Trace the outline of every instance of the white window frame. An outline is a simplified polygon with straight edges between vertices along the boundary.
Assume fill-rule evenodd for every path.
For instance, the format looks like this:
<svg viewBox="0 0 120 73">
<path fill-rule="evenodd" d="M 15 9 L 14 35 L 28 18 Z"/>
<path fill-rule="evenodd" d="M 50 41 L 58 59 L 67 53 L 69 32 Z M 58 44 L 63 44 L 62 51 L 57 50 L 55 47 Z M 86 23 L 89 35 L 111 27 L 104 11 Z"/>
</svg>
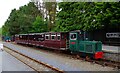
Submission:
<svg viewBox="0 0 120 73">
<path fill-rule="evenodd" d="M 75 40 L 77 39 L 77 33 L 71 33 L 70 34 L 70 40 Z M 71 35 L 73 34 L 76 34 L 76 38 L 72 39 L 71 39 Z"/>
</svg>

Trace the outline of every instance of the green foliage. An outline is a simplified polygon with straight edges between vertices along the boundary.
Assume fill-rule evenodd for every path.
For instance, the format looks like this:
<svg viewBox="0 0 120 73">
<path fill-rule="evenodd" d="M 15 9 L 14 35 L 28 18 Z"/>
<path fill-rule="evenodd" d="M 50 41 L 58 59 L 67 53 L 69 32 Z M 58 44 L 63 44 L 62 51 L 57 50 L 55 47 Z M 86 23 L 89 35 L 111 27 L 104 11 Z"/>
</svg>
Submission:
<svg viewBox="0 0 120 73">
<path fill-rule="evenodd" d="M 109 28 L 115 28 L 120 29 L 120 13 L 119 15 L 120 11 L 120 2 L 106 2 L 108 3 L 100 2 L 61 2 L 60 4 L 59 2 L 59 7 L 61 10 L 57 15 L 57 20 L 56 24 L 57 22 L 55 29 L 54 27 L 55 31 L 68 31 L 75 30 L 79 29 L 87 31 L 93 31 L 97 29 L 102 29 L 104 28 L 109 30 Z"/>
<path fill-rule="evenodd" d="M 35 6 L 33 2 L 32 2 L 28 3 L 28 4 L 23 6 L 18 9 L 20 10 L 13 9 L 11 12 L 9 17 L 5 23 L 5 24 L 2 28 L 3 32 L 1 33 L 4 35 L 13 35 L 23 33 L 27 33 L 31 32 L 32 29 L 33 31 L 32 27 L 34 26 L 32 26 L 34 22 L 35 21 L 37 16 L 41 16 L 41 14 L 37 7 Z"/>
<path fill-rule="evenodd" d="M 42 15 L 38 9 L 34 4 L 35 3 L 31 2 L 30 3 L 19 8 L 19 10 L 13 9 L 10 14 L 9 18 L 6 20 L 5 24 L 2 28 L 2 34 L 5 35 L 12 35 L 22 33 L 41 32 L 52 31 L 50 30 L 59 32 L 62 31 L 66 31 L 79 30 L 92 31 L 102 29 L 107 29 L 105 30 L 114 29 L 120 29 L 120 2 L 62 2 L 58 4 L 60 11 L 56 14 L 56 2 L 45 3 L 45 7 L 47 11 L 46 16 L 50 16 L 48 17 L 47 18 L 47 22 L 44 21 L 44 19 L 42 19 Z M 53 28 L 54 26 L 54 30 Z M 55 17 L 56 16 L 56 19 Z"/>
<path fill-rule="evenodd" d="M 7 19 L 7 23 L 6 21 L 4 26 L 2 26 L 2 35 L 6 35 L 4 36 L 9 35 L 9 29 L 8 31 L 9 27 L 8 21 L 9 22 Z"/>
<path fill-rule="evenodd" d="M 112 3 L 104 3 L 103 9 L 103 13 L 104 19 L 103 17 L 102 23 L 106 28 L 111 28 L 120 29 L 120 2 L 114 2 Z M 108 26 L 109 26 L 110 27 L 108 27 Z"/>
<path fill-rule="evenodd" d="M 35 21 L 34 22 L 32 26 L 33 26 L 33 30 L 30 32 L 44 32 L 48 31 L 47 27 L 47 23 L 39 16 L 37 16 Z"/>
<path fill-rule="evenodd" d="M 0 35 L 2 35 L 2 28 L 0 28 Z"/>
</svg>

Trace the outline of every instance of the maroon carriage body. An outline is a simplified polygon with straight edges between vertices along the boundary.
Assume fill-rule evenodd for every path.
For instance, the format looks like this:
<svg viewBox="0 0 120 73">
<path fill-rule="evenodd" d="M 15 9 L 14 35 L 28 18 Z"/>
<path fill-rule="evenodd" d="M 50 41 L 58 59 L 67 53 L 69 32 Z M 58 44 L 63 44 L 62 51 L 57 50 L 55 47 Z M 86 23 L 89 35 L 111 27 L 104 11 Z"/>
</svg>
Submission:
<svg viewBox="0 0 120 73">
<path fill-rule="evenodd" d="M 15 36 L 15 41 L 16 43 L 27 44 L 31 45 L 44 47 L 53 49 L 62 50 L 67 50 L 68 48 L 67 49 L 67 44 L 69 36 L 68 32 L 47 32 L 43 33 L 38 33 L 24 34 L 20 34 Z"/>
<path fill-rule="evenodd" d="M 28 44 L 28 34 L 18 34 L 20 35 L 15 35 L 15 42 L 17 43 L 24 44 Z"/>
<path fill-rule="evenodd" d="M 67 48 L 66 44 L 67 45 L 66 41 L 67 43 L 68 39 L 67 40 L 68 36 L 67 31 L 66 33 L 64 32 L 48 32 L 46 33 L 45 34 L 44 47 L 55 49 L 60 50 L 66 50 Z"/>
</svg>

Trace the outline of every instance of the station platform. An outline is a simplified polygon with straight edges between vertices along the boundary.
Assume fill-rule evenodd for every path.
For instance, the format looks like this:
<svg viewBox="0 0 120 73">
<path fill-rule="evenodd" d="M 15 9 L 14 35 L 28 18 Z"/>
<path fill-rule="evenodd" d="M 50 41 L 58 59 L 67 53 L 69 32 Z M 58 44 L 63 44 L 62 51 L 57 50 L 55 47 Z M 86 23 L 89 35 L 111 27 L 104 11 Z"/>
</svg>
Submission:
<svg viewBox="0 0 120 73">
<path fill-rule="evenodd" d="M 105 52 L 118 53 L 120 53 L 120 46 L 112 46 L 106 45 L 102 45 L 102 50 Z"/>
</svg>

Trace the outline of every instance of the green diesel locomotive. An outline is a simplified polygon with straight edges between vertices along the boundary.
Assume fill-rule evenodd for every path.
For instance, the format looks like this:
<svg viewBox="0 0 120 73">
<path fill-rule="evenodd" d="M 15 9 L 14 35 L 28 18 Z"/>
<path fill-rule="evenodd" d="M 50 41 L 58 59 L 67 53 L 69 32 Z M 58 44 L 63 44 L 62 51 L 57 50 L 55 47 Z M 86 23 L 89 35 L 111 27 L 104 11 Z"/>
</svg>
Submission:
<svg viewBox="0 0 120 73">
<path fill-rule="evenodd" d="M 82 56 L 89 57 L 96 59 L 102 58 L 103 57 L 102 46 L 102 42 L 98 41 L 89 41 L 87 37 L 85 37 L 85 32 L 81 31 L 73 31 L 69 33 L 69 50 L 72 52 L 78 53 Z"/>
</svg>

